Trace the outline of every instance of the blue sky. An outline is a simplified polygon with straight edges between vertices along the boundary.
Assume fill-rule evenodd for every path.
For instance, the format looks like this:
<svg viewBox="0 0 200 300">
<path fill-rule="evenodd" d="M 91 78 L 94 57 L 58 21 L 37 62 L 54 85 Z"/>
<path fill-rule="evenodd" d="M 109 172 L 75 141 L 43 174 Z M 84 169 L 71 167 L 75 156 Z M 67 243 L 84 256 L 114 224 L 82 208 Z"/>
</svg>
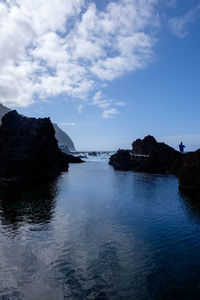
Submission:
<svg viewBox="0 0 200 300">
<path fill-rule="evenodd" d="M 48 116 L 70 135 L 78 150 L 115 150 L 119 148 L 129 148 L 133 140 L 150 134 L 176 148 L 182 139 L 187 151 L 200 148 L 200 136 L 199 121 L 200 103 L 199 99 L 200 91 L 200 57 L 199 53 L 200 39 L 200 1 L 192 0 L 140 0 L 99 1 L 71 0 L 54 0 L 44 1 L 42 6 L 40 0 L 35 0 L 34 4 L 27 0 L 0 2 L 0 53 L 0 102 L 28 116 L 42 117 Z"/>
</svg>

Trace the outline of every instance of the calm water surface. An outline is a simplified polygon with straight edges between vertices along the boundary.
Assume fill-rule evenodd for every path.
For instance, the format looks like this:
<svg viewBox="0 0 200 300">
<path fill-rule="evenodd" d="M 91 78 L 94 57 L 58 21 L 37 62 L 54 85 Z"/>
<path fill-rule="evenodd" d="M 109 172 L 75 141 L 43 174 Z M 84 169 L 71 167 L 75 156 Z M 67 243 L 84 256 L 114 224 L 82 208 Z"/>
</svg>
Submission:
<svg viewBox="0 0 200 300">
<path fill-rule="evenodd" d="M 0 190 L 0 299 L 56 300 L 63 299 L 132 299 L 136 300 L 167 299 L 200 299 L 200 200 L 183 195 L 178 191 L 176 178 L 172 176 L 163 176 L 114 171 L 110 166 L 102 162 L 86 162 L 85 164 L 71 165 L 69 172 L 63 174 L 55 180 L 46 183 L 31 185 L 18 185 Z"/>
</svg>

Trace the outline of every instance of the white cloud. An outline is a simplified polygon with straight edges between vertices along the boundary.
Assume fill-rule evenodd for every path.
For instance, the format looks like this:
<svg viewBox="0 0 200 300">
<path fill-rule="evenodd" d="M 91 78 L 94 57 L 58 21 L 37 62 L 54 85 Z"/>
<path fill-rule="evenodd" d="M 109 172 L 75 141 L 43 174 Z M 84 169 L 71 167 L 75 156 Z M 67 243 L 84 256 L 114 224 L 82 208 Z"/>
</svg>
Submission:
<svg viewBox="0 0 200 300">
<path fill-rule="evenodd" d="M 188 29 L 188 25 L 193 22 L 194 22 L 200 9 L 200 5 L 197 5 L 195 8 L 189 11 L 184 15 L 179 17 L 172 18 L 169 22 L 172 32 L 180 38 L 182 38 L 186 37 L 189 33 Z"/>
<path fill-rule="evenodd" d="M 126 104 L 126 102 L 122 101 L 118 101 L 120 102 L 115 102 L 115 105 L 120 106 L 125 106 Z"/>
<path fill-rule="evenodd" d="M 59 125 L 64 126 L 70 127 L 69 126 L 71 127 L 76 126 L 76 123 L 72 122 L 63 122 Z"/>
<path fill-rule="evenodd" d="M 79 104 L 78 108 L 78 112 L 80 115 L 83 111 L 83 104 Z"/>
<path fill-rule="evenodd" d="M 108 99 L 107 99 L 103 96 L 101 91 L 98 91 L 94 96 L 92 100 L 92 105 L 96 105 L 101 108 L 104 108 L 110 106 L 113 101 Z"/>
<path fill-rule="evenodd" d="M 15 1 L 0 2 L 0 101 L 6 105 L 27 106 L 36 101 L 50 97 L 64 94 L 70 97 L 87 98 L 88 94 L 94 89 L 97 81 L 103 85 L 127 72 L 142 68 L 152 61 L 154 55 L 152 49 L 155 41 L 151 33 L 158 24 L 155 8 L 158 0 L 126 0 L 110 1 L 104 10 L 98 11 L 95 3 L 84 0 L 51 0 L 45 1 L 15 0 Z M 102 108 L 110 105 L 107 98 L 96 104 Z"/>
<path fill-rule="evenodd" d="M 118 113 L 118 111 L 116 108 L 112 108 L 109 107 L 113 106 L 120 106 L 122 107 L 126 105 L 127 104 L 123 101 L 114 101 L 113 99 L 109 99 L 102 94 L 102 91 L 98 91 L 94 96 L 91 104 L 94 105 L 98 106 L 98 107 L 103 109 L 104 111 L 102 115 L 103 118 L 109 118 L 113 117 L 113 115 Z M 111 108 L 109 110 L 105 110 L 105 109 L 109 108 L 107 107 Z"/>
<path fill-rule="evenodd" d="M 108 110 L 104 110 L 102 114 L 102 118 L 108 119 L 109 118 L 114 118 L 112 117 L 120 112 L 115 108 L 112 108 Z"/>
</svg>

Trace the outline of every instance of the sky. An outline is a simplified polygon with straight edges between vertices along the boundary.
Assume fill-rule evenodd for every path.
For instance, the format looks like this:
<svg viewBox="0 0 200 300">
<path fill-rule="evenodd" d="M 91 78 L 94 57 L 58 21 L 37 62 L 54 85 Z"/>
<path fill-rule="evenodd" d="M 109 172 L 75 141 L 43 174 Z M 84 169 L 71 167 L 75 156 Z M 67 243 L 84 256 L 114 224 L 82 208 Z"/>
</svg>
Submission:
<svg viewBox="0 0 200 300">
<path fill-rule="evenodd" d="M 200 148 L 200 122 L 199 118 L 200 106 L 200 0 L 86 0 L 0 0 L 0 103 L 14 109 L 27 116 L 49 117 L 71 136 L 77 150 L 115 150 L 119 148 L 130 149 L 132 141 L 150 134 L 177 149 L 181 140 L 189 152 Z"/>
</svg>

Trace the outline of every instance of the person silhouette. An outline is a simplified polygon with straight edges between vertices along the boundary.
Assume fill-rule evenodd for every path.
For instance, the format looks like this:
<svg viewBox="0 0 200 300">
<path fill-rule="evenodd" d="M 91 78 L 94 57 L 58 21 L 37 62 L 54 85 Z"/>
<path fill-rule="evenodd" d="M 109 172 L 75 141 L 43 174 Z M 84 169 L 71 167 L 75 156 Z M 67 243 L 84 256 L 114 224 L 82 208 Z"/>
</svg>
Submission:
<svg viewBox="0 0 200 300">
<path fill-rule="evenodd" d="M 183 153 L 184 151 L 185 146 L 184 146 L 182 142 L 181 142 L 179 146 L 180 152 Z"/>
</svg>

